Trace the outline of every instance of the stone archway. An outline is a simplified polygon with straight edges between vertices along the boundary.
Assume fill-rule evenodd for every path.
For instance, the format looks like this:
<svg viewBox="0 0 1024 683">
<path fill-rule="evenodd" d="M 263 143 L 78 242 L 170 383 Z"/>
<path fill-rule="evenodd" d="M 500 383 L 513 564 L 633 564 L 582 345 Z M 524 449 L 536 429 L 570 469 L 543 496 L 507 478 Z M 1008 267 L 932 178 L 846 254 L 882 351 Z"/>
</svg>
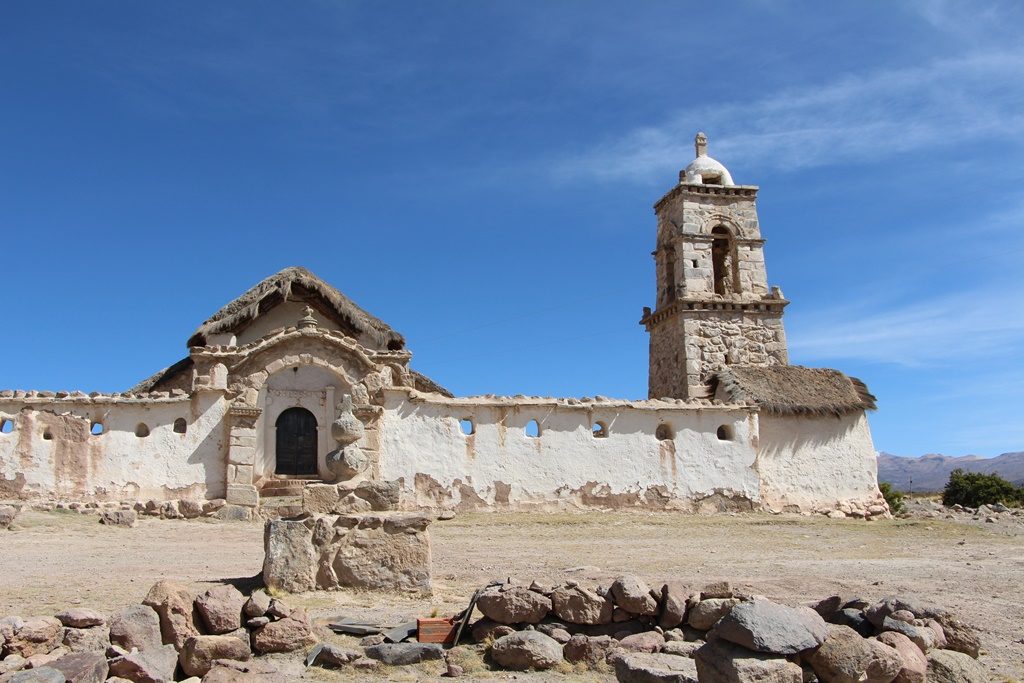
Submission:
<svg viewBox="0 0 1024 683">
<path fill-rule="evenodd" d="M 275 422 L 276 456 L 275 475 L 317 475 L 318 437 L 318 427 L 316 418 L 313 413 L 303 407 L 293 407 L 282 411 Z"/>
</svg>

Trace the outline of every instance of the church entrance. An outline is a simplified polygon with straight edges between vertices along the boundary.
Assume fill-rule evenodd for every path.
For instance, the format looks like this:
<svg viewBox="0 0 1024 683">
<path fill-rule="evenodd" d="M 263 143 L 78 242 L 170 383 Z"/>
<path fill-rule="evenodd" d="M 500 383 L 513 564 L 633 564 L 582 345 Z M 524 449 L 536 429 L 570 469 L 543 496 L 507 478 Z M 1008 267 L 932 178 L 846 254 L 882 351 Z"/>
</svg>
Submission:
<svg viewBox="0 0 1024 683">
<path fill-rule="evenodd" d="M 279 475 L 317 475 L 317 456 L 318 438 L 316 418 L 310 411 L 300 407 L 293 407 L 282 412 L 276 422 L 276 466 L 275 473 Z"/>
</svg>

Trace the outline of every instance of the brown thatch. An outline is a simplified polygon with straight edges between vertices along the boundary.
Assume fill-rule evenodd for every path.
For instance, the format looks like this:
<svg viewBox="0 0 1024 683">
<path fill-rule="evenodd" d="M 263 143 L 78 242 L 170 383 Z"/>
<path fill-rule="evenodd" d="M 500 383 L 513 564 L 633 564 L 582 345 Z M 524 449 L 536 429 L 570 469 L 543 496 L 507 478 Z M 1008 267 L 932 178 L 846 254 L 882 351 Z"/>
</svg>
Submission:
<svg viewBox="0 0 1024 683">
<path fill-rule="evenodd" d="M 302 267 L 289 267 L 265 279 L 219 310 L 199 327 L 188 341 L 190 347 L 207 345 L 208 335 L 229 332 L 239 332 L 260 315 L 286 300 L 300 301 L 308 304 L 339 325 L 343 331 L 357 339 L 365 346 L 379 350 L 399 350 L 404 348 L 404 337 L 389 326 L 361 308 L 343 294 Z"/>
<path fill-rule="evenodd" d="M 876 400 L 863 382 L 836 370 L 793 366 L 731 366 L 717 372 L 714 377 L 720 391 L 731 401 L 756 405 L 766 412 L 781 415 L 832 415 L 837 416 L 876 408 Z"/>
<path fill-rule="evenodd" d="M 414 380 L 414 387 L 417 391 L 437 393 L 450 398 L 455 396 L 447 389 L 428 377 L 414 370 L 410 370 Z"/>
<path fill-rule="evenodd" d="M 194 363 L 191 357 L 187 357 L 161 370 L 130 388 L 129 392 L 138 393 L 154 391 L 165 391 L 176 388 L 180 388 L 187 391 L 191 389 L 191 374 L 186 374 L 193 367 Z"/>
</svg>

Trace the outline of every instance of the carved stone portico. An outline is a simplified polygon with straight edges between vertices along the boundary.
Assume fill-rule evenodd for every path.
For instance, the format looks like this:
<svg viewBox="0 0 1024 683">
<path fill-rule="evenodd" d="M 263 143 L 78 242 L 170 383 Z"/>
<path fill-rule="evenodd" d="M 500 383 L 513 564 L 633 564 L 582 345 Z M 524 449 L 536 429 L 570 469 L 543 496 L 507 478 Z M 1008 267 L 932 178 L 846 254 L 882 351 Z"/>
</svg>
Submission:
<svg viewBox="0 0 1024 683">
<path fill-rule="evenodd" d="M 226 480 L 227 484 L 225 498 L 229 504 L 255 506 L 259 501 L 259 496 L 256 488 L 253 484 L 253 473 L 257 444 L 257 435 L 256 424 L 262 412 L 260 409 L 246 406 L 232 406 L 228 412 L 229 436 Z"/>
</svg>

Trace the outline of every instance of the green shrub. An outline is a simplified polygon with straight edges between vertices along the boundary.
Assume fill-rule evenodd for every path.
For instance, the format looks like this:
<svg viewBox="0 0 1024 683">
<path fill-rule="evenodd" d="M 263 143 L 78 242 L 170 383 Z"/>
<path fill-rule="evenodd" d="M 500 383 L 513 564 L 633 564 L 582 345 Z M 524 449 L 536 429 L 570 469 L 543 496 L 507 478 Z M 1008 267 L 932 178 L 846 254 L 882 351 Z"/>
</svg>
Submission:
<svg viewBox="0 0 1024 683">
<path fill-rule="evenodd" d="M 885 500 L 889 507 L 891 514 L 897 515 L 905 511 L 904 497 L 903 493 L 893 488 L 891 484 L 887 482 L 880 482 L 879 488 Z"/>
<path fill-rule="evenodd" d="M 968 472 L 958 468 L 951 473 L 943 493 L 942 503 L 947 506 L 958 504 L 968 507 L 977 507 L 984 504 L 1002 503 L 1008 505 L 1024 505 L 1024 488 L 1018 487 L 998 475 Z"/>
</svg>

